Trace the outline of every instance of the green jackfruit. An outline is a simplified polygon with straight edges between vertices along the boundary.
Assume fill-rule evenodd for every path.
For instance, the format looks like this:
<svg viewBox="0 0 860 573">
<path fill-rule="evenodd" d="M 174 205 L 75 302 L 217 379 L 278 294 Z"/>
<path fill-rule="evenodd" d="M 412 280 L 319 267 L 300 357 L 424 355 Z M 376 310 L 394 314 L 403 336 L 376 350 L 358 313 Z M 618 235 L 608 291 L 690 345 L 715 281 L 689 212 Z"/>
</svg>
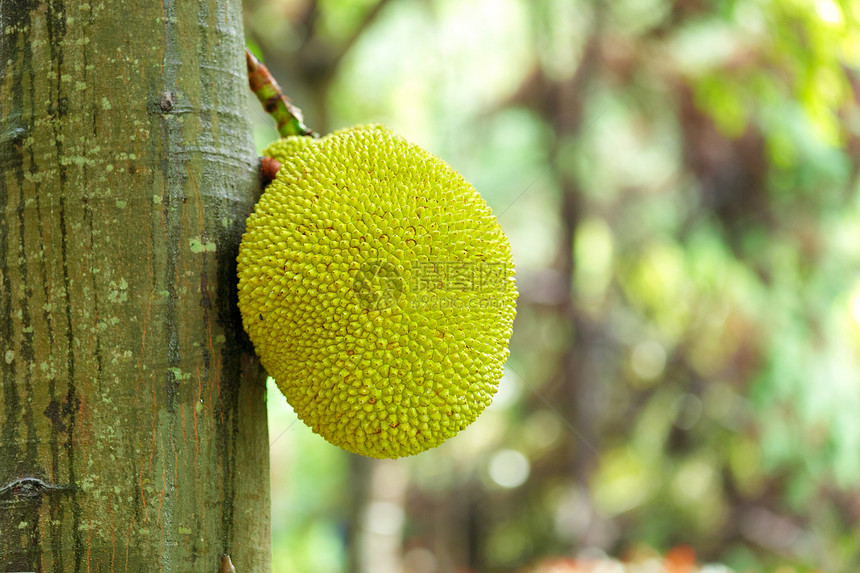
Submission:
<svg viewBox="0 0 860 573">
<path fill-rule="evenodd" d="M 284 164 L 250 215 L 238 256 L 239 306 L 245 327 L 262 362 L 300 418 L 331 443 L 355 453 L 378 458 L 393 458 L 415 454 L 438 445 L 470 424 L 493 399 L 507 356 L 517 298 L 510 246 L 491 210 L 472 186 L 444 161 L 380 126 L 369 125 L 338 131 L 320 139 L 293 137 L 278 140 L 263 153 Z"/>
</svg>

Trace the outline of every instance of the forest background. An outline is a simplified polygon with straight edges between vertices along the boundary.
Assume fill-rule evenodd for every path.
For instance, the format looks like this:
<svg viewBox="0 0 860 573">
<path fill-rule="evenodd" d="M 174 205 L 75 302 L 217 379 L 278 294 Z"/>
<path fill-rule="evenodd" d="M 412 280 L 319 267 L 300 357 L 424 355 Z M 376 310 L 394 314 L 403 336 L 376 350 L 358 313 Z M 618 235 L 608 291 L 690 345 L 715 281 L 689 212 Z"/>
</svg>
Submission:
<svg viewBox="0 0 860 573">
<path fill-rule="evenodd" d="M 261 57 L 318 132 L 378 121 L 444 158 L 469 179 L 489 202 L 512 242 L 520 295 L 509 363 L 494 403 L 471 428 L 429 453 L 396 462 L 361 459 L 330 446 L 299 422 L 271 383 L 269 397 L 275 572 L 516 571 L 562 557 L 583 561 L 605 555 L 634 564 L 668 559 L 723 563 L 737 571 L 848 571 L 860 561 L 860 172 L 860 4 L 846 0 L 535 0 L 246 0 L 245 25 L 249 46 Z M 272 123 L 252 100 L 258 150 L 277 136 Z"/>
</svg>

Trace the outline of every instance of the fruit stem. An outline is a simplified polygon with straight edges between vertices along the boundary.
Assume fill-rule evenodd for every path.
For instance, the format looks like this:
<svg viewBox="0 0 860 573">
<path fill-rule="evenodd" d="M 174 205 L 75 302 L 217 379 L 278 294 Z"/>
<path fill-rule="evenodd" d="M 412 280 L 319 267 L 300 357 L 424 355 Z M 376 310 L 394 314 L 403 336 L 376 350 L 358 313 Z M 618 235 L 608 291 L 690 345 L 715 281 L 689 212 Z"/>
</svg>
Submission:
<svg viewBox="0 0 860 573">
<path fill-rule="evenodd" d="M 266 67 L 246 48 L 246 58 L 250 88 L 256 95 L 266 112 L 270 114 L 276 122 L 278 132 L 282 138 L 295 135 L 317 137 L 318 135 L 304 124 L 301 110 L 293 104 L 289 98 L 285 95 Z"/>
<path fill-rule="evenodd" d="M 264 189 L 274 180 L 281 165 L 281 163 L 274 159 L 269 157 L 261 157 L 261 163 L 260 172 Z"/>
</svg>

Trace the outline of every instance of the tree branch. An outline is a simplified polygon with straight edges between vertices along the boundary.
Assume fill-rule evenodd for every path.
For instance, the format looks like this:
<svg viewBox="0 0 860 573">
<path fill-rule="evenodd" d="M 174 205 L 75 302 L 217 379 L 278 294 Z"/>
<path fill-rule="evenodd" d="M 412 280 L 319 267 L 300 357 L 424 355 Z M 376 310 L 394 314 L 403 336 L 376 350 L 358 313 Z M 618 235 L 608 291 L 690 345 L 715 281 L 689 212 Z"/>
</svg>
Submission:
<svg viewBox="0 0 860 573">
<path fill-rule="evenodd" d="M 266 67 L 246 48 L 246 58 L 250 88 L 254 92 L 266 111 L 275 119 L 279 134 L 283 137 L 296 135 L 317 137 L 318 135 L 304 124 L 301 110 L 293 104 L 283 92 Z"/>
</svg>

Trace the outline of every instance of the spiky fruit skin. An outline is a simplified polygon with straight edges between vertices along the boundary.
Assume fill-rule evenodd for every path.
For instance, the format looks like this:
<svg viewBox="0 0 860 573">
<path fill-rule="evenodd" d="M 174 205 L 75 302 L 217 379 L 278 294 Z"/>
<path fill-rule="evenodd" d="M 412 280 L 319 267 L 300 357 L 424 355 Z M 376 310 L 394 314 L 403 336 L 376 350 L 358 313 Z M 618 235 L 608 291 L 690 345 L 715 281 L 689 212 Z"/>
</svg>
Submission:
<svg viewBox="0 0 860 573">
<path fill-rule="evenodd" d="M 346 129 L 317 140 L 305 137 L 283 138 L 263 152 L 284 164 L 250 215 L 238 256 L 239 306 L 246 329 L 263 364 L 298 415 L 311 428 L 332 443 L 354 453 L 377 458 L 394 458 L 418 453 L 438 445 L 470 424 L 491 401 L 507 358 L 517 295 L 510 246 L 491 210 L 475 189 L 445 162 L 382 127 L 371 125 Z"/>
</svg>

